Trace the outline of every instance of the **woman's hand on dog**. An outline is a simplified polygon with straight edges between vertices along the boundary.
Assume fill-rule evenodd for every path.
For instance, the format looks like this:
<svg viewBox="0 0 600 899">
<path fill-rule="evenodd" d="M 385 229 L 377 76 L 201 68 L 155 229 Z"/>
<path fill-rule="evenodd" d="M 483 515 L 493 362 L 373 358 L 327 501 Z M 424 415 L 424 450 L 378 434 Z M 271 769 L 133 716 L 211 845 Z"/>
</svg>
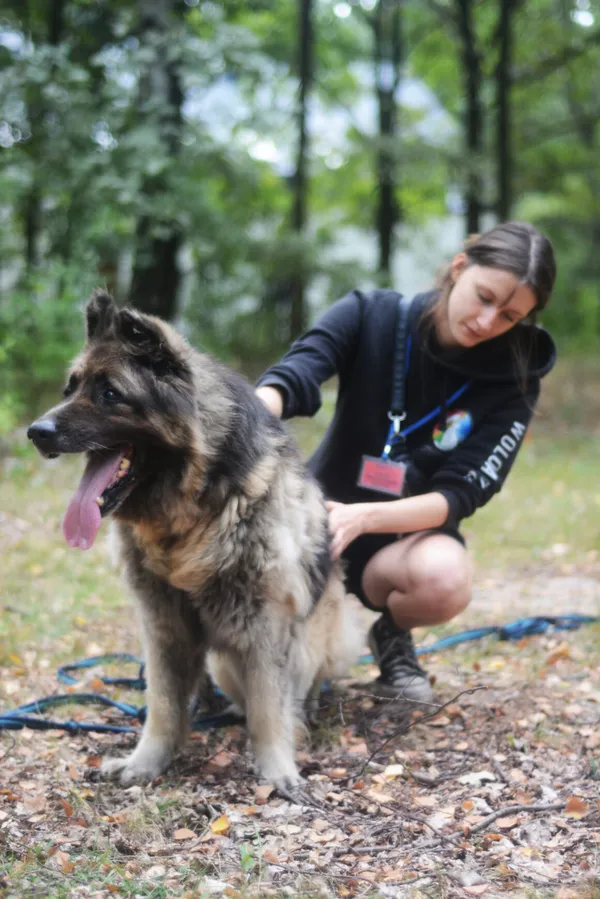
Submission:
<svg viewBox="0 0 600 899">
<path fill-rule="evenodd" d="M 346 504 L 333 501 L 327 501 L 326 506 L 329 516 L 329 532 L 332 538 L 330 546 L 331 555 L 333 559 L 338 559 L 349 544 L 366 531 L 366 504 L 358 503 Z"/>
</svg>

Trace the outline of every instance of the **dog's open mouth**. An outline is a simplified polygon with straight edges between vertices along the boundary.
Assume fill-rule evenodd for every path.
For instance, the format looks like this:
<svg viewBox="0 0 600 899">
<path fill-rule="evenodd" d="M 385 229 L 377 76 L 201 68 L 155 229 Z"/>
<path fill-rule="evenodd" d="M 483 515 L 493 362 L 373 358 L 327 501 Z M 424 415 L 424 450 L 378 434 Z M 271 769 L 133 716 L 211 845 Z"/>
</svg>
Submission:
<svg viewBox="0 0 600 899">
<path fill-rule="evenodd" d="M 63 523 L 63 532 L 69 546 L 87 549 L 91 547 L 95 539 L 103 516 L 113 511 L 125 497 L 135 478 L 133 447 L 128 446 L 108 453 L 91 453 L 77 490 L 69 505 Z"/>
</svg>

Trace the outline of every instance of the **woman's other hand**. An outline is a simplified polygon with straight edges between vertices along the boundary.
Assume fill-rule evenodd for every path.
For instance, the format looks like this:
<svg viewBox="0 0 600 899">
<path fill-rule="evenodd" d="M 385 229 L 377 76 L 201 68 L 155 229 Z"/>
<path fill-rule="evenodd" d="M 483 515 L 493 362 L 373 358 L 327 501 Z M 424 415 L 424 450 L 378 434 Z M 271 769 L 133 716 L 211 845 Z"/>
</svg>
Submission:
<svg viewBox="0 0 600 899">
<path fill-rule="evenodd" d="M 338 559 L 349 544 L 365 532 L 365 505 L 360 503 L 346 504 L 333 501 L 327 501 L 326 506 L 329 516 L 329 532 L 332 538 L 330 546 L 331 555 L 333 559 Z"/>
</svg>

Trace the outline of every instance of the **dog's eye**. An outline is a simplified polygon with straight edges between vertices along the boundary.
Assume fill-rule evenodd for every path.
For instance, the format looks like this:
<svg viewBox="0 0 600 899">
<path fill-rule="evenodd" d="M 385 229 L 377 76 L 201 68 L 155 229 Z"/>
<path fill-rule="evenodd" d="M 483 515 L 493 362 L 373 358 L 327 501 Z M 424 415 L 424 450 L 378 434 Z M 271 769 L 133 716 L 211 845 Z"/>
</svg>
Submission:
<svg viewBox="0 0 600 899">
<path fill-rule="evenodd" d="M 100 394 L 100 398 L 102 402 L 109 403 L 116 403 L 121 401 L 121 395 L 115 390 L 111 387 L 105 387 Z"/>
</svg>

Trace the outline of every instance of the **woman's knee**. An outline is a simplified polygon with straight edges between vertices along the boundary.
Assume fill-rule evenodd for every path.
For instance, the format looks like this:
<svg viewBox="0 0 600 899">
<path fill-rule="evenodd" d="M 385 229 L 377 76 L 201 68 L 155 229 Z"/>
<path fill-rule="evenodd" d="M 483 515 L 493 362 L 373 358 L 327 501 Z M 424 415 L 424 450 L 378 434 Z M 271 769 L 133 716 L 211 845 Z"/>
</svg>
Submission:
<svg viewBox="0 0 600 899">
<path fill-rule="evenodd" d="M 465 553 L 452 560 L 446 559 L 444 564 L 423 566 L 411 572 L 412 592 L 415 599 L 440 623 L 451 620 L 468 606 L 471 598 L 472 587 L 471 564 Z"/>
</svg>

